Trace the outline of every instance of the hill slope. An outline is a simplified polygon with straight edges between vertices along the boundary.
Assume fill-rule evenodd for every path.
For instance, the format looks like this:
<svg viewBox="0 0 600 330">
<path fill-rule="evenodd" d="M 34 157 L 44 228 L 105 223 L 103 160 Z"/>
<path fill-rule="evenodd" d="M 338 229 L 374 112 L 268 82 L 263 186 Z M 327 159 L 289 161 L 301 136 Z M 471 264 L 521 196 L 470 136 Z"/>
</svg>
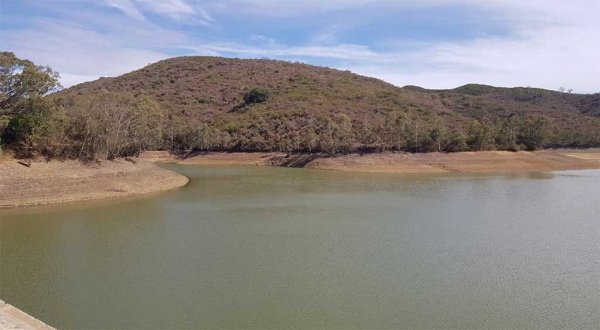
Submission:
<svg viewBox="0 0 600 330">
<path fill-rule="evenodd" d="M 353 150 L 380 150 L 384 149 L 418 151 L 447 150 L 511 149 L 537 146 L 528 144 L 534 137 L 540 146 L 600 146 L 600 94 L 588 95 L 568 94 L 533 88 L 499 88 L 481 85 L 467 85 L 451 90 L 428 90 L 413 86 L 399 88 L 379 80 L 342 71 L 296 63 L 268 60 L 245 60 L 210 57 L 180 57 L 159 62 L 120 77 L 104 78 L 72 87 L 54 95 L 70 111 L 90 111 L 80 105 L 100 94 L 130 94 L 137 98 L 144 97 L 156 101 L 165 113 L 163 147 L 184 150 L 308 151 L 343 152 Z"/>
</svg>

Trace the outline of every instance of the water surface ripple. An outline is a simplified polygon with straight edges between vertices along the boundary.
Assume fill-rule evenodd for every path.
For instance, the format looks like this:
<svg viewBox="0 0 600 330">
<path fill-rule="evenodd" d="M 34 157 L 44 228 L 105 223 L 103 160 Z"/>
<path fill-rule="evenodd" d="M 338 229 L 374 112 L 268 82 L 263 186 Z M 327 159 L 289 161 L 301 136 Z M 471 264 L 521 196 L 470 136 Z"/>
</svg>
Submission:
<svg viewBox="0 0 600 330">
<path fill-rule="evenodd" d="M 168 166 L 192 179 L 188 186 L 175 192 L 120 201 L 108 201 L 27 209 L 2 210 L 0 221 L 0 298 L 59 328 L 549 328 L 600 329 L 600 171 L 578 171 L 543 174 L 496 176 L 443 176 L 415 177 L 274 168 Z"/>
</svg>

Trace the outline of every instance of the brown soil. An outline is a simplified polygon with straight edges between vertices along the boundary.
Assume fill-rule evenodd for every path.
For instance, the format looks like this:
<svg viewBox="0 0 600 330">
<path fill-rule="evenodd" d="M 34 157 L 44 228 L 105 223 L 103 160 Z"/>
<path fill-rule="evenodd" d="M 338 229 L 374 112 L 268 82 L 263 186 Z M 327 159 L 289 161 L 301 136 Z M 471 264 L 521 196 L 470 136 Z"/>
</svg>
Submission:
<svg viewBox="0 0 600 330">
<path fill-rule="evenodd" d="M 286 154 L 276 153 L 229 153 L 207 152 L 206 153 L 202 153 L 192 157 L 187 158 L 178 162 L 179 164 L 190 165 L 202 165 L 225 166 L 263 166 L 272 165 L 272 159 Z"/>
<path fill-rule="evenodd" d="M 180 160 L 177 156 L 167 151 L 145 151 L 138 156 L 139 160 L 141 160 L 153 163 L 175 163 Z"/>
<path fill-rule="evenodd" d="M 599 148 L 595 148 L 593 149 L 558 149 L 557 151 L 564 155 L 580 159 L 591 160 L 600 160 L 600 150 Z"/>
<path fill-rule="evenodd" d="M 5 160 L 0 163 L 0 208 L 41 205 L 75 201 L 119 197 L 170 190 L 184 185 L 188 182 L 187 178 L 174 172 L 163 169 L 151 163 L 141 160 L 125 160 L 105 161 L 89 164 L 83 164 L 78 161 L 54 161 L 46 162 L 35 161 L 29 164 L 20 164 L 15 160 Z"/>
<path fill-rule="evenodd" d="M 308 164 L 307 168 L 312 168 L 351 171 L 396 173 L 414 174 L 429 173 L 495 173 L 553 171 L 577 169 L 589 169 L 600 168 L 600 158 L 596 159 L 590 158 L 596 153 L 578 153 L 579 157 L 573 157 L 561 152 L 553 151 L 525 152 L 511 152 L 492 151 L 486 152 L 443 153 L 413 154 L 392 153 L 388 154 L 359 155 L 355 154 L 332 158 L 320 158 Z"/>
<path fill-rule="evenodd" d="M 350 171 L 413 174 L 444 173 L 498 173 L 552 171 L 576 169 L 593 169 L 600 168 L 600 149 L 592 150 L 551 150 L 532 152 L 506 152 L 500 151 L 478 152 L 414 154 L 402 153 L 352 154 L 334 157 L 312 157 L 308 160 L 306 155 L 292 155 L 264 153 L 207 153 L 195 156 L 179 162 L 180 164 L 197 165 L 282 165 L 286 166 L 300 164 L 305 168 Z"/>
</svg>

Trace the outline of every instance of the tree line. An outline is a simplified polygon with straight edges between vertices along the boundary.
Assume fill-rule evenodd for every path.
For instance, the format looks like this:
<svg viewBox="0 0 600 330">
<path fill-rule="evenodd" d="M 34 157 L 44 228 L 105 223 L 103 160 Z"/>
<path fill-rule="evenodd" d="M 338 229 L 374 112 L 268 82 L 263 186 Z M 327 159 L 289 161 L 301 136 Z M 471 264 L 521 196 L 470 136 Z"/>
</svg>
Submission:
<svg viewBox="0 0 600 330">
<path fill-rule="evenodd" d="M 0 147 L 12 150 L 17 157 L 32 157 L 40 155 L 50 158 L 108 159 L 136 155 L 144 150 L 161 149 L 183 154 L 195 151 L 274 151 L 308 153 L 335 153 L 392 151 L 419 152 L 450 152 L 492 150 L 534 150 L 546 147 L 587 147 L 600 145 L 600 133 L 596 130 L 558 130 L 551 119 L 540 115 L 531 116 L 515 114 L 493 120 L 482 118 L 449 123 L 441 115 L 413 116 L 407 111 L 390 111 L 369 117 L 354 119 L 343 113 L 295 111 L 266 111 L 254 109 L 253 105 L 266 102 L 272 92 L 259 88 L 252 89 L 243 97 L 244 103 L 234 111 L 202 121 L 184 114 L 166 112 L 151 98 L 131 93 L 100 90 L 91 94 L 78 94 L 67 97 L 50 93 L 59 89 L 58 74 L 48 67 L 37 66 L 30 61 L 19 59 L 13 53 L 1 52 L 0 57 Z"/>
<path fill-rule="evenodd" d="M 542 116 L 529 117 L 513 115 L 495 122 L 473 120 L 464 127 L 447 127 L 441 119 L 425 121 L 400 115 L 392 115 L 379 121 L 352 121 L 346 114 L 311 116 L 306 113 L 283 115 L 269 113 L 262 115 L 256 114 L 252 120 L 235 121 L 229 120 L 223 123 L 205 123 L 182 126 L 170 136 L 168 148 L 176 152 L 197 151 L 275 151 L 309 153 L 315 152 L 333 154 L 337 153 L 394 151 L 415 152 L 450 152 L 496 150 L 518 151 L 523 150 L 535 150 L 551 145 L 552 141 L 560 137 L 553 135 L 550 121 Z"/>
<path fill-rule="evenodd" d="M 134 155 L 145 149 L 160 148 L 163 131 L 163 113 L 157 103 L 147 98 L 134 96 L 127 93 L 113 93 L 102 91 L 95 94 L 93 98 L 84 98 L 70 101 L 79 104 L 68 112 L 62 99 L 46 95 L 50 92 L 60 89 L 58 74 L 48 67 L 37 66 L 30 61 L 17 58 L 13 53 L 1 52 L 0 60 L 0 148 L 12 150 L 16 157 L 23 158 L 32 157 L 40 155 L 49 158 L 73 158 L 88 159 L 103 158 L 110 159 Z"/>
</svg>

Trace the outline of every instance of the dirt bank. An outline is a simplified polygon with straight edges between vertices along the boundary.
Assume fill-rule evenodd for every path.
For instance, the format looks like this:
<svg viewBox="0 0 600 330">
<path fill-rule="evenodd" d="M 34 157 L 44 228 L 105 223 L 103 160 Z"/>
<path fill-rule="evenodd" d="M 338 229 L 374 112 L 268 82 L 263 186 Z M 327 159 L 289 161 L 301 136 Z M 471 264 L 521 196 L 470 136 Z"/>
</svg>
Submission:
<svg viewBox="0 0 600 330">
<path fill-rule="evenodd" d="M 170 190 L 184 185 L 189 181 L 185 177 L 152 164 L 151 162 L 171 162 L 189 165 L 279 166 L 300 167 L 315 169 L 406 174 L 457 173 L 500 173 L 550 171 L 581 169 L 600 169 L 600 149 L 592 150 L 550 150 L 534 152 L 502 152 L 498 151 L 480 152 L 411 154 L 403 153 L 353 154 L 331 157 L 320 155 L 287 155 L 283 153 L 202 153 L 181 161 L 166 152 L 152 152 L 143 154 L 139 159 L 129 161 L 125 160 L 105 161 L 89 164 L 73 161 L 32 162 L 29 166 L 25 166 L 12 159 L 4 159 L 0 161 L 0 208 L 41 205 L 75 201 L 118 197 Z"/>
<path fill-rule="evenodd" d="M 2 160 L 0 164 L 0 208 L 29 206 L 126 196 L 170 190 L 184 185 L 188 182 L 187 178 L 174 172 L 163 169 L 149 162 L 141 160 L 126 160 L 104 161 L 88 164 L 83 164 L 78 161 L 43 161 L 33 162 L 27 166 L 20 164 L 15 160 Z"/>
<path fill-rule="evenodd" d="M 504 152 L 500 151 L 478 152 L 413 154 L 403 153 L 352 154 L 333 157 L 329 157 L 321 155 L 291 155 L 267 153 L 205 153 L 177 162 L 181 164 L 196 165 L 267 165 L 301 167 L 315 169 L 410 174 L 453 173 L 498 173 L 552 171 L 578 169 L 593 169 L 600 168 L 600 149 L 592 150 L 551 150 L 532 152 Z"/>
<path fill-rule="evenodd" d="M 587 152 L 567 153 L 556 151 L 521 152 L 511 152 L 491 151 L 489 152 L 439 153 L 417 154 L 403 154 L 399 153 L 360 155 L 355 154 L 329 158 L 319 158 L 307 164 L 307 168 L 353 171 L 414 174 L 427 173 L 498 173 L 551 171 L 581 169 L 591 169 L 600 168 L 600 152 Z"/>
<path fill-rule="evenodd" d="M 225 166 L 265 166 L 272 165 L 272 159 L 278 157 L 283 157 L 287 154 L 277 153 L 229 153 L 208 152 L 204 153 L 201 153 L 177 162 L 180 164 L 189 165 L 202 165 Z"/>
</svg>

